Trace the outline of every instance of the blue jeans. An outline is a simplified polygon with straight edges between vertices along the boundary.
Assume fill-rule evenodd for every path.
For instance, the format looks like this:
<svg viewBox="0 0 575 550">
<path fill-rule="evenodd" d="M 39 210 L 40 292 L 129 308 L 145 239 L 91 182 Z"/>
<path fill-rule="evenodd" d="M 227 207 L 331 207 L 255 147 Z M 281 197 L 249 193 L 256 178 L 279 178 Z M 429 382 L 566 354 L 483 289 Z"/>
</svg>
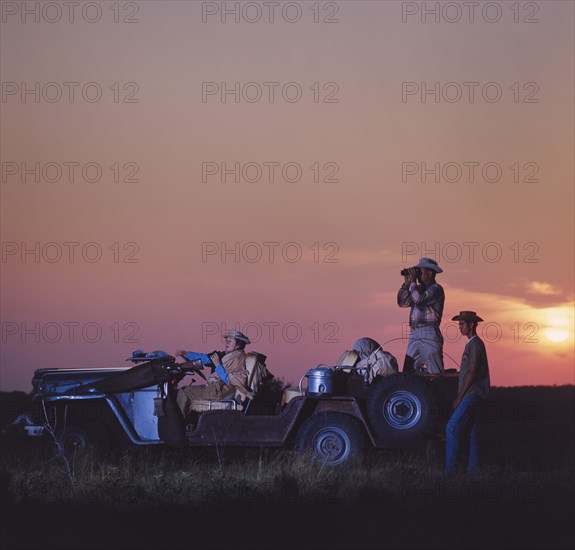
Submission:
<svg viewBox="0 0 575 550">
<path fill-rule="evenodd" d="M 460 458 L 462 445 L 464 436 L 469 435 L 469 455 L 467 471 L 472 472 L 478 470 L 479 466 L 479 451 L 478 414 L 477 407 L 482 399 L 475 395 L 471 395 L 463 399 L 453 413 L 446 427 L 446 453 L 445 472 L 449 474 L 455 473 Z"/>
</svg>

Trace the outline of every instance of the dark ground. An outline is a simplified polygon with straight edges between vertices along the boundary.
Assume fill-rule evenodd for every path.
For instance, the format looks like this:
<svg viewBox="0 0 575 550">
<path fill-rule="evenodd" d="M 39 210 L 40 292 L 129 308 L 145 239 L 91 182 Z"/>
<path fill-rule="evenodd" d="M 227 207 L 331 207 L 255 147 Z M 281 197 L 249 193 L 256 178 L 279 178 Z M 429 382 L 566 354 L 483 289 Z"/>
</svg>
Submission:
<svg viewBox="0 0 575 550">
<path fill-rule="evenodd" d="M 420 476 L 400 494 L 365 486 L 360 488 L 354 500 L 328 499 L 311 502 L 289 497 L 289 490 L 279 499 L 216 499 L 199 506 L 150 507 L 134 510 L 66 503 L 15 502 L 0 477 L 2 513 L 0 542 L 5 549 L 195 548 L 204 549 L 358 549 L 400 548 L 405 549 L 489 548 L 514 549 L 571 549 L 575 546 L 574 457 L 575 390 L 573 386 L 555 387 L 493 388 L 487 412 L 485 462 L 490 476 L 487 481 L 464 477 L 451 480 L 422 482 Z M 26 407 L 22 395 L 2 394 L 2 423 Z M 3 457 L 15 452 L 12 442 L 1 449 Z"/>
<path fill-rule="evenodd" d="M 221 506 L 204 509 L 149 510 L 144 512 L 118 514 L 112 510 L 60 506 L 13 508 L 6 513 L 2 537 L 3 548 L 121 549 L 174 548 L 318 549 L 372 549 L 393 548 L 412 549 L 453 548 L 538 549 L 573 548 L 573 503 L 544 499 L 540 502 L 513 506 L 493 504 L 471 506 L 451 505 L 408 507 L 383 499 L 366 499 L 349 505 L 297 506 Z"/>
</svg>

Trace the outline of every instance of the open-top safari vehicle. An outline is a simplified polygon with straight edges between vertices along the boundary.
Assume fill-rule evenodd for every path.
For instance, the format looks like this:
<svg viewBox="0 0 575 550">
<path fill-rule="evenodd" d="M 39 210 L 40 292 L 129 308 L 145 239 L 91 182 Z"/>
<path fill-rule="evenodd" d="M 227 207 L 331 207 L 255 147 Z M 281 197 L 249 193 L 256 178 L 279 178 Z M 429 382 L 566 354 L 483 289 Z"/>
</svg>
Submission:
<svg viewBox="0 0 575 550">
<path fill-rule="evenodd" d="M 250 399 L 237 395 L 225 400 L 207 400 L 195 403 L 190 417 L 185 420 L 176 401 L 177 386 L 184 376 L 199 374 L 198 362 L 179 363 L 172 357 L 167 355 L 142 362 L 131 369 L 38 369 L 33 378 L 33 399 L 39 408 L 45 425 L 66 449 L 78 451 L 93 445 L 116 445 L 130 443 L 134 445 L 206 446 L 285 447 L 312 452 L 317 459 L 328 465 L 338 465 L 357 459 L 366 448 L 390 448 L 423 446 L 441 432 L 456 393 L 457 372 L 449 372 L 433 376 L 400 374 L 392 370 L 381 376 L 363 365 L 355 351 L 346 351 L 334 366 L 322 365 L 308 371 L 301 379 L 299 388 L 285 389 L 281 397 L 270 402 L 262 388 L 269 379 L 264 356 L 257 353 L 246 353 Z M 307 377 L 307 389 L 301 386 Z"/>
</svg>

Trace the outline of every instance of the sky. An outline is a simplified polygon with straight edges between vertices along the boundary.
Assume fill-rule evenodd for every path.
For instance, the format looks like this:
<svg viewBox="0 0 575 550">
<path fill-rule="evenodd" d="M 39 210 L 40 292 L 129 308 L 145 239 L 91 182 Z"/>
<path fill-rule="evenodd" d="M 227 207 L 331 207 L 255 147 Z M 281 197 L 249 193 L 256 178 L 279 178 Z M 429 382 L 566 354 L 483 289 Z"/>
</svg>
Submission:
<svg viewBox="0 0 575 550">
<path fill-rule="evenodd" d="M 407 344 L 408 311 L 396 306 L 401 271 L 425 256 L 436 259 L 444 271 L 437 279 L 447 294 L 442 325 L 446 368 L 458 368 L 465 342 L 450 319 L 461 310 L 474 310 L 485 320 L 478 329 L 486 344 L 494 386 L 574 384 L 574 3 L 569 1 L 509 2 L 420 2 L 376 1 L 217 2 L 152 0 L 133 2 L 1 2 L 0 67 L 1 242 L 1 389 L 29 391 L 34 369 L 47 367 L 84 368 L 121 366 L 133 350 L 222 350 L 221 333 L 231 328 L 245 331 L 274 374 L 292 383 L 318 364 L 331 364 L 361 336 L 374 338 L 402 362 Z"/>
</svg>

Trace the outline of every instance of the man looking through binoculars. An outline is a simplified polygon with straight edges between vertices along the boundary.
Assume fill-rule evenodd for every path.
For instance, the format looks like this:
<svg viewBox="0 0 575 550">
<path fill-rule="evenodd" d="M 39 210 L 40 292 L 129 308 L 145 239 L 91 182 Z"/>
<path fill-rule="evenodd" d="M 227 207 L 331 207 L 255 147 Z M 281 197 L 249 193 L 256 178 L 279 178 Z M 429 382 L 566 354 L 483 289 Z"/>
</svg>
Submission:
<svg viewBox="0 0 575 550">
<path fill-rule="evenodd" d="M 435 280 L 437 274 L 443 272 L 435 260 L 428 258 L 421 258 L 418 264 L 401 272 L 404 277 L 404 282 L 398 291 L 397 300 L 399 307 L 411 307 L 409 320 L 410 330 L 408 345 L 403 368 L 404 373 L 424 372 L 434 374 L 443 372 L 444 368 L 443 357 L 443 337 L 439 328 L 443 312 L 445 297 L 443 288 Z"/>
</svg>

